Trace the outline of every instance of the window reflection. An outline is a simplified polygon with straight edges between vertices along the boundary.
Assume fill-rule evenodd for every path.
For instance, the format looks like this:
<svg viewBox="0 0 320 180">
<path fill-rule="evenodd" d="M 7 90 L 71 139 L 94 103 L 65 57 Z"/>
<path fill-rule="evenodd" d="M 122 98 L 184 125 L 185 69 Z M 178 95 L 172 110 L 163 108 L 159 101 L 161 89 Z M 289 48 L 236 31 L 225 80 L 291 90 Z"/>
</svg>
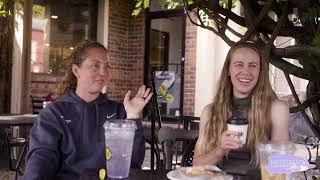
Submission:
<svg viewBox="0 0 320 180">
<path fill-rule="evenodd" d="M 47 1 L 39 0 L 35 0 L 33 7 L 31 55 L 31 72 L 40 73 L 52 73 L 56 74 L 65 72 L 64 68 L 66 64 L 66 59 L 70 54 L 76 44 L 85 39 L 96 40 L 97 14 L 97 1 L 93 0 L 62 0 L 58 1 L 52 0 Z"/>
</svg>

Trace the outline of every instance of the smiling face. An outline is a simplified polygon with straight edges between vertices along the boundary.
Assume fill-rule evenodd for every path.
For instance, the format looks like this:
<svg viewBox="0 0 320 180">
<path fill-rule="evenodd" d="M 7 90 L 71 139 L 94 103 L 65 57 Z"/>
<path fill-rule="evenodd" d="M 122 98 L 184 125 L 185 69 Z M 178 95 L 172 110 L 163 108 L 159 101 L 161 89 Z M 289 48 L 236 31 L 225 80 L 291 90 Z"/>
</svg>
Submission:
<svg viewBox="0 0 320 180">
<path fill-rule="evenodd" d="M 74 74 L 77 78 L 77 84 L 76 91 L 78 95 L 87 97 L 90 96 L 98 96 L 102 89 L 106 84 L 109 75 L 108 72 L 108 64 L 109 60 L 108 58 L 108 54 L 106 50 L 101 48 L 92 48 L 87 50 L 83 61 L 80 66 L 74 64 L 72 67 L 72 70 Z"/>
<path fill-rule="evenodd" d="M 255 50 L 248 48 L 240 48 L 235 50 L 233 54 L 231 55 L 231 59 L 229 69 L 229 76 L 230 76 L 233 87 L 233 95 L 236 97 L 240 98 L 249 96 L 256 85 L 259 77 L 260 69 L 260 58 L 258 54 Z"/>
</svg>

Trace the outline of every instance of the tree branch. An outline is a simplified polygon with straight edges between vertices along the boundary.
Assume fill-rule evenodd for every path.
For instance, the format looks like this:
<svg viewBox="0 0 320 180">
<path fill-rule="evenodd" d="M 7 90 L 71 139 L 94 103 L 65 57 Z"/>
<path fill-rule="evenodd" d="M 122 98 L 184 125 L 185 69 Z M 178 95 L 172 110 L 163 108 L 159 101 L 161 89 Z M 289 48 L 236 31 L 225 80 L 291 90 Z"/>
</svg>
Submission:
<svg viewBox="0 0 320 180">
<path fill-rule="evenodd" d="M 315 105 L 313 104 L 319 102 L 319 98 L 320 100 L 319 96 L 316 100 L 316 98 L 312 99 L 308 98 L 304 103 L 299 105 L 295 107 L 292 107 L 289 109 L 290 113 L 301 112 L 303 117 L 304 117 L 305 121 L 308 125 L 314 134 L 318 137 L 320 136 L 320 130 L 316 120 L 314 118 L 313 123 L 308 116 L 305 111 L 306 108 L 310 107 L 311 110 L 311 106 Z"/>
<path fill-rule="evenodd" d="M 216 23 L 220 26 L 228 30 L 233 34 L 239 37 L 240 38 L 241 38 L 243 37 L 244 36 L 233 29 L 226 23 L 220 22 L 224 20 L 223 19 L 219 14 L 211 13 L 208 9 L 204 8 L 202 9 L 209 17 L 210 18 Z M 223 33 L 225 33 L 224 31 Z"/>
<path fill-rule="evenodd" d="M 212 27 L 204 25 L 204 24 L 201 19 L 199 12 L 199 8 L 196 13 L 192 11 L 191 12 L 195 13 L 197 17 L 198 21 L 199 19 L 200 24 L 199 24 L 193 20 L 191 16 L 190 15 L 190 11 L 187 11 L 187 15 L 191 23 L 202 28 L 206 29 L 211 31 L 220 37 L 230 46 L 232 46 L 235 42 L 229 39 L 226 35 L 222 34 L 217 31 Z M 184 0 L 184 5 L 186 5 L 186 0 Z"/>
<path fill-rule="evenodd" d="M 295 90 L 294 86 L 288 73 L 284 71 L 283 71 L 288 84 L 292 94 L 295 100 L 298 105 L 302 105 L 301 104 L 300 100 Z"/>
<path fill-rule="evenodd" d="M 271 7 L 273 0 L 268 0 L 268 1 L 264 6 L 262 10 L 260 12 L 254 23 L 255 28 L 265 16 L 267 14 Z M 251 35 L 253 31 L 251 30 L 253 29 L 248 29 L 248 30 L 243 38 L 244 39 L 248 39 Z"/>
<path fill-rule="evenodd" d="M 308 80 L 319 79 L 320 75 L 320 72 L 314 71 L 306 71 L 302 68 L 296 66 L 282 59 L 282 57 L 276 56 L 271 54 L 270 61 L 270 63 L 283 71 L 284 71 L 297 77 Z"/>
<path fill-rule="evenodd" d="M 222 14 L 223 16 L 227 17 L 233 21 L 241 26 L 245 27 L 246 25 L 245 18 L 242 17 L 236 14 L 231 11 L 226 10 L 226 9 L 219 5 L 220 6 L 216 6 L 214 9 L 210 9 L 212 10 L 212 13 L 218 14 Z M 209 9 L 211 8 L 207 8 Z"/>
<path fill-rule="evenodd" d="M 220 32 L 216 30 L 212 27 L 204 25 L 200 16 L 200 9 L 197 9 L 197 13 L 196 14 L 198 19 L 200 23 L 200 25 L 199 26 L 205 29 L 207 29 L 213 32 L 217 35 L 219 36 L 230 46 L 235 43 L 233 42 L 235 41 L 231 41 L 225 34 L 223 34 Z"/>
<path fill-rule="evenodd" d="M 286 5 L 283 9 L 281 16 L 272 34 L 270 39 L 268 41 L 266 48 L 266 53 L 265 55 L 267 56 L 266 59 L 269 60 L 270 55 L 272 48 L 274 45 L 275 38 L 277 37 L 281 29 L 285 23 L 287 19 L 288 14 L 288 10 Z"/>
<path fill-rule="evenodd" d="M 191 4 L 187 4 L 189 3 L 185 0 L 183 0 L 184 8 L 185 6 L 186 11 L 191 11 L 196 8 L 202 5 L 203 4 L 207 3 L 206 2 L 205 0 L 199 0 L 195 1 Z"/>
<path fill-rule="evenodd" d="M 318 47 L 306 46 L 298 46 L 294 45 L 296 46 L 290 46 L 283 48 L 273 48 L 272 50 L 272 54 L 277 55 L 275 56 L 280 56 L 289 58 L 301 56 L 299 55 L 303 54 L 307 54 L 316 56 L 320 58 L 320 49 Z"/>
<path fill-rule="evenodd" d="M 290 109 L 290 113 L 294 113 L 299 111 L 303 111 L 307 108 L 309 107 L 314 103 L 319 102 L 320 98 L 320 95 L 316 95 L 311 97 L 310 97 L 305 101 L 301 104 L 294 107 L 291 107 Z"/>
<path fill-rule="evenodd" d="M 228 7 L 227 7 L 229 12 L 231 12 L 232 6 L 232 0 L 228 0 L 228 5 L 227 3 Z M 227 15 L 223 20 L 223 17 L 221 21 L 222 23 L 227 25 L 228 23 L 229 18 Z M 221 30 L 225 35 L 226 29 L 226 27 L 225 26 L 221 26 L 222 27 Z"/>
<path fill-rule="evenodd" d="M 250 6 L 247 0 L 240 0 L 240 2 L 244 8 L 245 12 L 246 19 L 246 23 L 248 30 L 245 35 L 241 40 L 243 41 L 247 41 L 251 36 L 253 32 L 254 33 L 257 35 L 258 38 L 259 33 L 258 35 L 257 29 L 254 22 L 256 21 L 255 15 Z"/>
<path fill-rule="evenodd" d="M 218 15 L 220 14 L 228 18 L 237 24 L 243 27 L 246 27 L 246 23 L 245 18 L 242 17 L 238 15 L 231 11 L 229 11 L 218 4 L 217 5 L 216 3 L 214 7 L 209 7 L 207 3 L 207 1 L 201 0 L 200 0 L 190 5 L 187 5 L 187 3 L 183 3 L 185 4 L 185 9 L 188 11 L 192 11 L 195 7 L 199 7 L 202 6 L 207 8 L 211 10 L 210 13 Z M 291 25 L 285 25 L 287 26 L 283 28 L 279 34 L 279 35 L 284 36 L 293 37 L 297 38 L 302 41 L 304 37 L 308 37 L 313 35 L 311 34 L 305 33 L 303 27 L 299 27 Z M 263 17 L 263 23 L 261 23 L 256 27 L 258 32 L 260 32 L 266 34 L 271 34 L 276 25 L 276 22 L 266 15 L 264 19 Z"/>
</svg>

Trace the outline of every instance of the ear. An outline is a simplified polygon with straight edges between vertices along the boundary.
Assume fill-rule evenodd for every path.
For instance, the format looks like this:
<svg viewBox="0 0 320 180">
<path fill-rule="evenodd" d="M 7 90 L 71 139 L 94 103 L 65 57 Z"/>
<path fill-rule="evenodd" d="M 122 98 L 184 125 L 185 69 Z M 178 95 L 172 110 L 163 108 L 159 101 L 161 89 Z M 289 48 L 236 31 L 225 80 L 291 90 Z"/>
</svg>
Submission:
<svg viewBox="0 0 320 180">
<path fill-rule="evenodd" d="M 73 64 L 72 67 L 72 71 L 74 75 L 78 78 L 80 77 L 79 68 L 76 64 Z"/>
</svg>

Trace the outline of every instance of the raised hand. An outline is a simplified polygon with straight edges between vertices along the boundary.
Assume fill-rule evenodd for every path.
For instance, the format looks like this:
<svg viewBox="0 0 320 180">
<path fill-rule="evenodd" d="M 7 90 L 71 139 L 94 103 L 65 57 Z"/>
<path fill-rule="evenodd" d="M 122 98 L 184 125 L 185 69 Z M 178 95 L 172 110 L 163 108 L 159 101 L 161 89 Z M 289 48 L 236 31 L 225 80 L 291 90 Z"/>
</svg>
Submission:
<svg viewBox="0 0 320 180">
<path fill-rule="evenodd" d="M 149 92 L 151 91 L 150 88 L 148 88 L 146 89 L 145 85 L 141 85 L 143 86 L 140 86 L 138 91 L 136 95 L 132 98 L 131 97 L 131 91 L 129 90 L 126 94 L 124 98 L 124 106 L 127 114 L 127 118 L 140 118 L 142 114 L 143 109 L 147 103 L 148 103 L 151 98 L 153 94 L 153 93 Z"/>
</svg>

